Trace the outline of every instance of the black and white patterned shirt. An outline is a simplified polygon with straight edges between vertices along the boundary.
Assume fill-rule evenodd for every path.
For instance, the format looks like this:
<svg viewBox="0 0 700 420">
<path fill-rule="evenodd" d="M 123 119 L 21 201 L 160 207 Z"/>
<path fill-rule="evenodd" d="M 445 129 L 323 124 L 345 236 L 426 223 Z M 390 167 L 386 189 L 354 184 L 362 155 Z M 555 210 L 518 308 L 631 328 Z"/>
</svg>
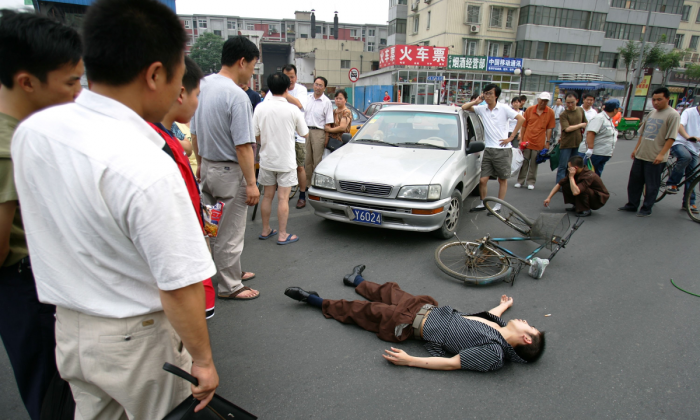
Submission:
<svg viewBox="0 0 700 420">
<path fill-rule="evenodd" d="M 465 318 L 465 316 L 477 316 L 496 323 L 504 328 L 507 324 L 500 318 L 488 312 L 470 313 L 461 313 L 448 306 L 432 309 L 427 318 L 423 327 L 423 338 L 426 342 L 425 347 L 432 356 L 444 358 L 446 353 L 459 354 L 462 369 L 474 370 L 483 372 L 497 370 L 503 366 L 504 359 L 520 363 L 527 362 L 518 356 L 513 348 L 503 337 L 500 333 L 488 325 L 482 322 Z"/>
</svg>

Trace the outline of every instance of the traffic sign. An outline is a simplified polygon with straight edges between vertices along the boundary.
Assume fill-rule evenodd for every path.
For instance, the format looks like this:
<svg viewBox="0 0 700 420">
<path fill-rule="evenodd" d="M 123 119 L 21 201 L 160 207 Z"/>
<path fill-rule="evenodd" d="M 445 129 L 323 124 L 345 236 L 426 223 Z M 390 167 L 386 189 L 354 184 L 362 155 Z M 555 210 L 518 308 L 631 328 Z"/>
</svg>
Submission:
<svg viewBox="0 0 700 420">
<path fill-rule="evenodd" d="M 359 70 L 356 68 L 351 68 L 349 71 L 348 76 L 350 81 L 353 83 L 357 82 L 359 80 L 360 74 Z"/>
</svg>

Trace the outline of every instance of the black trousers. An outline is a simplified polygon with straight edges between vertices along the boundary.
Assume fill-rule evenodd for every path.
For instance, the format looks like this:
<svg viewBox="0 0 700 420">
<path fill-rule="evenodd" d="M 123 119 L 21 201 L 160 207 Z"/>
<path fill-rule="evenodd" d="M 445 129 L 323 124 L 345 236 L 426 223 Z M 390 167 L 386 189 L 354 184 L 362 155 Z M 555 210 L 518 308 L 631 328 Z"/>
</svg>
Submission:
<svg viewBox="0 0 700 420">
<path fill-rule="evenodd" d="M 55 306 L 39 303 L 34 280 L 29 263 L 27 262 L 0 268 L 0 334 L 12 366 L 21 397 L 32 420 L 40 420 L 41 405 L 51 380 L 57 372 L 55 357 Z"/>
<path fill-rule="evenodd" d="M 645 186 L 646 190 L 644 196 L 644 200 L 640 211 L 646 211 L 650 212 L 655 202 L 660 187 L 661 179 L 661 175 L 666 163 L 660 163 L 655 165 L 651 162 L 646 161 L 635 158 L 630 172 L 627 190 L 628 194 L 628 202 L 626 206 L 638 209 Z"/>
</svg>

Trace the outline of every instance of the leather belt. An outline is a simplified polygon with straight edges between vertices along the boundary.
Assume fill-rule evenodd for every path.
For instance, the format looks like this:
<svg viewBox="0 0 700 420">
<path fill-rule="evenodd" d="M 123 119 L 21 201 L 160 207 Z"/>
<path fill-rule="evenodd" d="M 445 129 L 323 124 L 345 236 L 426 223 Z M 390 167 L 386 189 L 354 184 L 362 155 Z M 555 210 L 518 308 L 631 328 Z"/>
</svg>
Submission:
<svg viewBox="0 0 700 420">
<path fill-rule="evenodd" d="M 412 325 L 413 329 L 414 337 L 416 339 L 422 339 L 422 323 L 425 318 L 428 314 L 436 306 L 429 304 L 425 304 L 420 310 L 416 316 Z"/>
<path fill-rule="evenodd" d="M 315 127 L 309 126 L 308 128 L 311 130 L 324 130 L 324 128 Z"/>
</svg>

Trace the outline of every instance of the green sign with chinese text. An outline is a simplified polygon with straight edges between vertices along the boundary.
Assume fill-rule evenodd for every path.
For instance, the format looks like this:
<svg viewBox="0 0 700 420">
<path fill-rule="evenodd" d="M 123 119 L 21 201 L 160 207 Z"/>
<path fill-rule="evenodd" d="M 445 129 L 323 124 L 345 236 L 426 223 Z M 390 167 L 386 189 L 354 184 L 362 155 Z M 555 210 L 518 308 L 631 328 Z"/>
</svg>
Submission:
<svg viewBox="0 0 700 420">
<path fill-rule="evenodd" d="M 454 55 L 448 55 L 447 66 L 448 70 L 469 70 L 486 71 L 487 65 L 487 56 L 476 56 Z"/>
</svg>

